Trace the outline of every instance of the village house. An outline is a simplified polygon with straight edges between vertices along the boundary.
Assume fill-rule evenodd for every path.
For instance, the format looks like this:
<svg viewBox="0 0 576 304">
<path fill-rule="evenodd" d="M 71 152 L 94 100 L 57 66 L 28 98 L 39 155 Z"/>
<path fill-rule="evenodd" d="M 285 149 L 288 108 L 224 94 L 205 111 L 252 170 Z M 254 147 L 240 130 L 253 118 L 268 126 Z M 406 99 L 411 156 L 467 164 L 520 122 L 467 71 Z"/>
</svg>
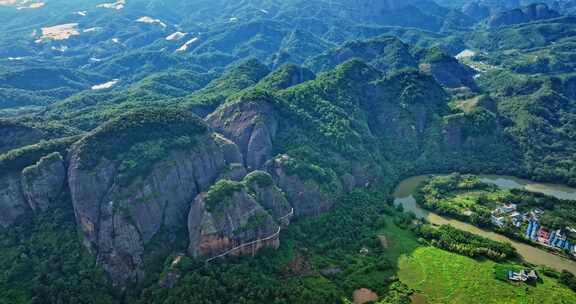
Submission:
<svg viewBox="0 0 576 304">
<path fill-rule="evenodd" d="M 500 227 L 504 227 L 506 223 L 508 218 L 511 223 L 518 228 L 521 227 L 523 219 L 521 213 L 517 212 L 517 204 L 504 204 L 504 205 L 493 210 L 491 214 L 491 222 L 496 226 Z"/>
<path fill-rule="evenodd" d="M 497 216 L 493 214 L 491 216 L 491 221 L 495 226 L 502 227 L 505 225 L 505 218 L 502 216 Z"/>
<path fill-rule="evenodd" d="M 515 227 L 520 228 L 523 222 L 523 217 L 521 213 L 514 211 L 516 212 L 511 213 L 509 217 L 512 223 Z"/>
<path fill-rule="evenodd" d="M 538 242 L 545 244 L 547 244 L 549 243 L 550 233 L 545 228 L 541 228 L 538 232 L 538 234 L 537 238 Z"/>
<path fill-rule="evenodd" d="M 562 250 L 569 251 L 572 255 L 576 256 L 576 246 L 569 241 L 567 235 L 564 231 L 560 229 L 550 232 L 543 227 L 541 227 L 536 219 L 531 219 L 528 224 L 525 234 L 526 238 L 539 243 L 545 245 Z"/>
<path fill-rule="evenodd" d="M 512 281 L 521 282 L 534 281 L 538 280 L 538 277 L 535 271 L 531 269 L 524 269 L 517 272 L 513 271 L 508 271 L 508 279 Z"/>
<path fill-rule="evenodd" d="M 508 215 L 516 211 L 517 209 L 517 205 L 515 204 L 504 204 L 504 205 L 495 209 L 492 213 L 494 215 L 499 216 Z"/>
<path fill-rule="evenodd" d="M 533 219 L 529 221 L 528 227 L 526 233 L 526 238 L 527 238 L 533 241 L 537 241 L 538 237 L 538 231 L 540 227 L 539 222 Z"/>
</svg>

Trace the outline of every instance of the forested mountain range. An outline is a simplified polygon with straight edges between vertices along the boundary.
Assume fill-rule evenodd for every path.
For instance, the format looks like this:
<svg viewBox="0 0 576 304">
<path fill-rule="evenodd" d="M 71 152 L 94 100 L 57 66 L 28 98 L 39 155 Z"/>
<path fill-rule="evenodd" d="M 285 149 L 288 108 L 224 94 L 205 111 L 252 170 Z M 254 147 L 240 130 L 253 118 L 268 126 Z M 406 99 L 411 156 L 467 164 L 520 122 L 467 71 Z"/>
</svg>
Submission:
<svg viewBox="0 0 576 304">
<path fill-rule="evenodd" d="M 131 0 L 112 2 L 88 0 L 0 0 L 0 248 L 0 303 L 179 303 L 197 292 L 195 303 L 263 303 L 333 303 L 343 301 L 353 276 L 317 275 L 311 285 L 287 278 L 295 293 L 275 291 L 289 275 L 271 265 L 318 248 L 298 238 L 312 231 L 306 219 L 321 219 L 326 230 L 332 216 L 345 219 L 340 224 L 357 223 L 346 215 L 376 211 L 403 218 L 395 210 L 365 205 L 375 197 L 386 201 L 394 184 L 404 177 L 434 172 L 463 172 L 503 174 L 576 186 L 576 16 L 575 1 L 327 0 L 195 0 Z M 245 284 L 258 291 L 242 293 L 240 286 L 228 287 L 226 300 L 214 300 L 211 288 L 230 279 L 217 276 L 219 264 L 206 267 L 204 261 L 223 256 L 251 255 L 263 250 L 262 263 L 248 276 L 249 261 L 219 272 L 255 277 Z M 380 265 L 387 281 L 379 285 L 393 303 L 404 303 L 406 292 L 396 285 L 392 266 Z M 358 252 L 356 240 L 342 247 Z M 350 201 L 363 207 L 363 211 L 351 211 Z M 290 265 L 303 273 L 311 265 Z M 328 286 L 338 286 L 337 291 L 322 293 Z"/>
</svg>

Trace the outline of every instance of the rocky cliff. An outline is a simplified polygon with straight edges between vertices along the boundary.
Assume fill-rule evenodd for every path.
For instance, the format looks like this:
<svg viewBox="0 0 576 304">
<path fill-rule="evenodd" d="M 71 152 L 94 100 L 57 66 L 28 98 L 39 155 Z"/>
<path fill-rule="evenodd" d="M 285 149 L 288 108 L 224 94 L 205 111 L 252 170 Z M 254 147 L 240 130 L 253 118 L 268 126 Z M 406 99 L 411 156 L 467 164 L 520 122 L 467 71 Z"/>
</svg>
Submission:
<svg viewBox="0 0 576 304">
<path fill-rule="evenodd" d="M 55 152 L 42 158 L 35 164 L 24 169 L 22 173 L 22 186 L 23 192 L 31 209 L 36 212 L 48 210 L 62 192 L 63 192 L 66 179 L 66 169 L 62 154 Z"/>
<path fill-rule="evenodd" d="M 205 193 L 197 197 L 191 209 L 188 220 L 188 229 L 190 237 L 189 253 L 193 256 L 199 256 L 210 259 L 231 255 L 254 254 L 263 247 L 278 247 L 280 227 L 273 218 L 257 201 L 249 192 L 246 184 L 227 180 L 220 180 Z"/>
<path fill-rule="evenodd" d="M 7 227 L 28 211 L 47 211 L 62 191 L 69 191 L 77 222 L 83 236 L 84 243 L 116 285 L 125 286 L 144 277 L 148 259 L 159 239 L 180 239 L 179 249 L 166 245 L 168 254 L 186 247 L 190 255 L 207 260 L 230 255 L 253 254 L 262 248 L 279 246 L 279 231 L 289 224 L 292 216 L 315 216 L 331 210 L 340 195 L 357 187 L 368 187 L 407 167 L 431 163 L 440 152 L 448 152 L 455 158 L 493 142 L 494 133 L 499 131 L 495 103 L 476 103 L 486 110 L 456 114 L 447 106 L 448 95 L 434 76 L 415 70 L 404 70 L 385 76 L 373 67 L 358 60 L 350 60 L 317 77 L 308 70 L 292 66 L 271 74 L 253 87 L 233 94 L 204 119 L 179 108 L 170 109 L 153 107 L 130 111 L 109 121 L 84 136 L 11 153 L 7 163 L 0 155 L 0 186 L 0 224 Z M 374 62 L 381 62 L 381 48 L 367 49 Z M 188 237 L 182 238 L 182 232 L 187 228 Z M 396 168 L 397 162 L 409 165 Z"/>
<path fill-rule="evenodd" d="M 4 162 L 0 161 L 3 172 L 0 173 L 0 226 L 7 227 L 13 224 L 28 211 L 41 212 L 48 210 L 62 192 L 64 188 L 66 178 L 64 161 L 60 153 L 56 152 L 40 158 L 36 164 L 35 152 L 43 153 L 43 149 L 34 150 L 34 147 L 30 147 L 31 152 L 14 151 L 12 158 L 5 156 L 0 157 L 1 160 L 9 159 L 9 161 L 14 163 L 12 167 L 4 166 Z M 22 166 L 33 164 L 22 169 L 15 164 Z"/>
<path fill-rule="evenodd" d="M 254 171 L 247 175 L 244 181 L 245 184 L 256 200 L 263 208 L 267 210 L 278 223 L 284 226 L 289 225 L 290 221 L 294 214 L 294 210 L 289 203 L 284 192 L 274 184 L 273 178 L 269 173 L 262 171 Z"/>
<path fill-rule="evenodd" d="M 173 112 L 144 111 L 119 118 L 80 141 L 72 149 L 68 173 L 70 190 L 77 219 L 84 236 L 85 243 L 110 275 L 115 283 L 123 284 L 142 277 L 144 246 L 164 227 L 168 228 L 182 226 L 186 219 L 191 203 L 199 193 L 209 188 L 231 164 L 242 163 L 242 157 L 235 144 L 220 136 L 210 133 L 201 121 L 194 116 Z M 113 154 L 106 150 L 94 155 L 95 146 L 117 149 Z M 120 147 L 115 146 L 116 140 L 124 140 L 130 144 Z M 139 124 L 128 129 L 122 129 L 122 125 Z M 114 159 L 107 155 L 118 155 Z"/>
<path fill-rule="evenodd" d="M 228 103 L 218 109 L 212 114 L 207 119 L 208 124 L 213 128 L 237 144 L 240 149 L 245 161 L 245 166 L 250 170 L 261 169 L 267 160 L 272 157 L 273 142 L 278 129 L 278 125 L 277 116 L 269 99 L 265 97 L 253 99 L 249 97 L 244 97 L 231 103 Z"/>
<path fill-rule="evenodd" d="M 20 174 L 16 173 L 10 173 L 12 174 L 5 175 L 0 178 L 0 225 L 5 228 L 13 224 L 19 216 L 23 215 L 26 211 L 28 206 L 27 205 L 22 191 L 21 184 Z"/>
<path fill-rule="evenodd" d="M 270 174 L 275 182 L 286 194 L 289 201 L 294 209 L 296 216 L 314 215 L 318 215 L 330 210 L 334 203 L 334 197 L 331 195 L 336 195 L 341 192 L 341 184 L 338 180 L 323 169 L 309 164 L 303 163 L 287 155 L 281 155 L 267 163 L 266 169 Z"/>
</svg>

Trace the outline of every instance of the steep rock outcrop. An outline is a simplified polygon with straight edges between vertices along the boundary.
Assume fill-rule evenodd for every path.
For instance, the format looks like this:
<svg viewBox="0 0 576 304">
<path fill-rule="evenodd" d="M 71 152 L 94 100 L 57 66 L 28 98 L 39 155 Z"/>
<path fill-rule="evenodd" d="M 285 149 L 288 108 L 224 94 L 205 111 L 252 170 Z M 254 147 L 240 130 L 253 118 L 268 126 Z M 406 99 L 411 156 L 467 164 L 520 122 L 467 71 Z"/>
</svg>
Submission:
<svg viewBox="0 0 576 304">
<path fill-rule="evenodd" d="M 57 140 L 47 141 L 13 150 L 0 156 L 0 226 L 7 227 L 17 223 L 17 219 L 29 210 L 37 212 L 46 211 L 60 194 L 64 187 L 65 179 L 65 169 L 62 155 L 66 149 L 76 138 L 72 137 Z"/>
<path fill-rule="evenodd" d="M 57 152 L 55 152 L 42 158 L 35 164 L 24 169 L 22 173 L 22 186 L 23 192 L 31 209 L 36 212 L 48 210 L 51 205 L 55 201 L 62 191 L 66 180 L 66 169 L 62 155 Z"/>
<path fill-rule="evenodd" d="M 276 117 L 275 111 L 269 99 L 265 97 L 252 98 L 248 96 L 224 105 L 219 108 L 212 114 L 208 116 L 207 121 L 210 126 L 237 144 L 240 149 L 245 161 L 245 165 L 249 171 L 259 169 L 272 157 L 273 142 L 278 129 L 278 121 Z"/>
<path fill-rule="evenodd" d="M 0 177 L 0 226 L 5 228 L 13 224 L 17 218 L 25 213 L 28 207 L 22 191 L 21 184 L 20 174 L 16 173 L 12 173 Z"/>
<path fill-rule="evenodd" d="M 218 179 L 226 179 L 236 181 L 240 181 L 247 175 L 247 171 L 243 164 L 241 163 L 232 163 L 227 166 L 227 168 L 221 174 Z"/>
<path fill-rule="evenodd" d="M 330 210 L 334 204 L 334 198 L 329 193 L 336 195 L 342 192 L 342 187 L 337 179 L 321 168 L 309 164 L 301 163 L 287 155 L 280 155 L 266 164 L 266 170 L 272 177 L 276 184 L 280 188 L 286 193 L 287 197 L 293 208 L 296 216 L 318 215 L 326 212 Z"/>
<path fill-rule="evenodd" d="M 245 184 L 254 195 L 257 202 L 269 212 L 277 222 L 285 226 L 289 224 L 294 212 L 294 210 L 289 203 L 283 191 L 275 185 L 272 177 L 269 173 L 262 171 L 252 171 L 244 180 Z"/>
<path fill-rule="evenodd" d="M 70 191 L 78 223 L 84 235 L 84 242 L 117 285 L 142 278 L 144 246 L 164 227 L 168 229 L 180 227 L 185 223 L 190 204 L 199 193 L 205 190 L 233 163 L 242 163 L 242 157 L 233 143 L 216 134 L 211 134 L 198 117 L 184 113 L 168 111 L 145 110 L 118 118 L 110 122 L 82 140 L 73 147 L 68 171 Z M 134 123 L 138 124 L 127 129 L 122 127 Z M 115 143 L 124 143 L 120 147 Z"/>
<path fill-rule="evenodd" d="M 256 200 L 249 192 L 245 184 L 226 180 L 220 180 L 205 193 L 198 196 L 191 209 L 188 220 L 188 227 L 190 238 L 189 253 L 193 256 L 200 256 L 211 259 L 231 255 L 238 255 L 253 254 L 263 247 L 272 247 L 277 248 L 279 244 L 279 233 L 281 229 L 271 216 Z"/>
</svg>

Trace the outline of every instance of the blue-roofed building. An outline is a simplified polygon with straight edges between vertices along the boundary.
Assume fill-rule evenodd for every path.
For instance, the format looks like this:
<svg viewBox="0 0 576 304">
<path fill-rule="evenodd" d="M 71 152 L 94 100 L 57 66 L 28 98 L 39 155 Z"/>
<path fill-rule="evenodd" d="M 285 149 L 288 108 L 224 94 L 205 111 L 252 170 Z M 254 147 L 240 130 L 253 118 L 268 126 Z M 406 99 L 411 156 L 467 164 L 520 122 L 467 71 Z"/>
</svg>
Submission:
<svg viewBox="0 0 576 304">
<path fill-rule="evenodd" d="M 549 241 L 548 245 L 555 246 L 557 239 L 557 231 L 553 231 L 550 236 Z"/>
<path fill-rule="evenodd" d="M 533 222 L 533 227 L 530 235 L 530 239 L 534 241 L 537 241 L 538 239 L 538 234 L 539 226 L 538 222 L 534 221 Z"/>
<path fill-rule="evenodd" d="M 549 245 L 557 248 L 564 249 L 566 248 L 567 238 L 566 234 L 561 230 L 559 229 L 552 233 L 553 237 L 550 238 L 550 240 Z"/>
<path fill-rule="evenodd" d="M 533 227 L 533 221 L 529 221 L 525 234 L 526 238 L 529 239 L 531 238 Z"/>
</svg>

